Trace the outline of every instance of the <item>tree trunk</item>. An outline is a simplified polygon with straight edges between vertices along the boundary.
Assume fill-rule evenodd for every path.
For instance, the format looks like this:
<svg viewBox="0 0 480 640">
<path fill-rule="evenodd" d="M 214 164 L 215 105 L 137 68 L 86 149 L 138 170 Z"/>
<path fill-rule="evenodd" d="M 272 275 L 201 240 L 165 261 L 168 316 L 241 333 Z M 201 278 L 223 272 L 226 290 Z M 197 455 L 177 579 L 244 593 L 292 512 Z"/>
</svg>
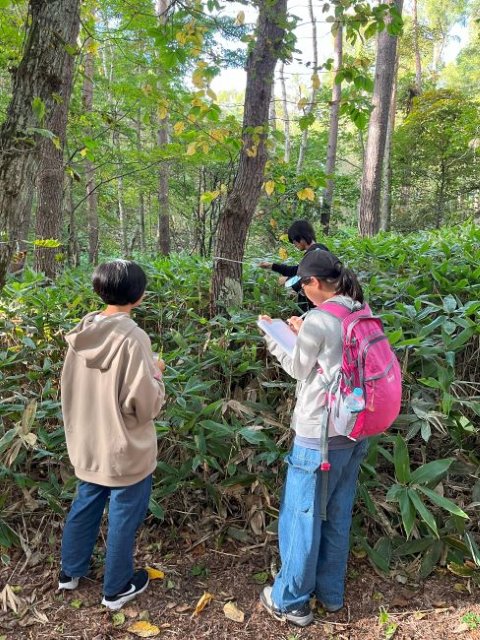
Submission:
<svg viewBox="0 0 480 640">
<path fill-rule="evenodd" d="M 144 186 L 140 185 L 138 217 L 138 224 L 140 240 L 140 248 L 142 252 L 145 252 L 146 247 L 145 236 L 145 201 L 143 187 Z M 141 111 L 139 108 L 136 126 L 137 140 L 137 150 L 140 155 L 142 149 L 142 130 Z"/>
<path fill-rule="evenodd" d="M 70 25 L 70 30 L 63 48 L 63 76 L 61 86 L 55 97 L 55 103 L 45 123 L 45 127 L 54 135 L 54 139 L 44 138 L 41 143 L 40 150 L 41 159 L 37 181 L 37 191 L 38 205 L 36 215 L 36 239 L 52 239 L 60 240 L 61 236 L 65 194 L 64 153 L 68 112 L 73 85 L 74 61 L 73 55 L 67 52 L 67 47 L 75 48 L 79 27 L 79 20 L 71 20 Z M 46 276 L 52 279 L 56 277 L 60 263 L 57 259 L 59 249 L 36 246 L 34 266 L 36 271 L 45 273 Z"/>
<path fill-rule="evenodd" d="M 129 252 L 128 247 L 127 226 L 127 222 L 123 199 L 123 178 L 121 174 L 121 165 L 119 171 L 120 172 L 117 178 L 117 203 L 118 217 L 120 226 L 121 240 L 122 257 L 127 258 Z M 117 123 L 115 125 L 112 136 L 112 140 L 113 146 L 120 158 L 121 154 L 119 130 L 117 128 Z M 116 114 L 116 121 L 118 118 L 118 114 Z"/>
<path fill-rule="evenodd" d="M 378 232 L 380 223 L 380 202 L 382 173 L 388 120 L 393 82 L 397 42 L 397 37 L 389 35 L 385 28 L 378 36 L 377 45 L 377 56 L 372 104 L 373 108 L 370 118 L 365 156 L 360 199 L 359 222 L 359 231 L 361 236 L 372 236 Z M 400 13 L 402 9 L 403 0 L 395 0 L 390 4 L 395 4 Z"/>
<path fill-rule="evenodd" d="M 312 86 L 310 100 L 305 110 L 305 115 L 310 115 L 314 110 L 319 87 L 318 76 L 318 55 L 317 34 L 316 21 L 313 6 L 313 0 L 308 0 L 308 4 L 310 19 L 312 27 L 313 59 L 313 65 Z M 303 131 L 302 136 L 297 163 L 296 172 L 298 175 L 301 171 L 303 166 L 308 143 L 308 138 L 309 128 L 307 128 Z"/>
<path fill-rule="evenodd" d="M 282 94 L 282 101 L 284 124 L 284 135 L 285 139 L 284 148 L 284 161 L 287 165 L 290 161 L 291 147 L 290 126 L 290 122 L 287 97 L 286 84 L 284 74 L 284 62 L 282 61 L 280 65 L 279 72 L 280 83 Z"/>
<path fill-rule="evenodd" d="M 417 0 L 413 0 L 413 27 L 414 37 L 415 59 L 416 81 L 416 91 L 417 95 L 420 95 L 422 91 L 422 76 L 421 57 L 419 45 L 419 28 L 418 21 Z"/>
<path fill-rule="evenodd" d="M 75 209 L 73 197 L 73 179 L 70 178 L 68 188 L 68 203 L 69 215 L 68 238 L 67 252 L 69 265 L 75 267 L 79 265 L 80 252 L 78 243 L 76 222 L 75 215 Z"/>
<path fill-rule="evenodd" d="M 399 62 L 399 54 L 397 50 L 395 65 L 394 79 L 390 104 L 385 147 L 384 171 L 382 189 L 381 215 L 380 222 L 380 229 L 384 231 L 390 230 L 391 223 L 392 203 L 391 191 L 392 175 L 392 150 L 393 134 L 395 126 L 397 99 L 397 81 Z"/>
<path fill-rule="evenodd" d="M 228 259 L 215 261 L 212 280 L 211 297 L 211 314 L 215 314 L 221 308 L 228 308 L 242 303 L 242 263 L 247 232 L 260 195 L 267 156 L 265 145 L 268 129 L 268 116 L 275 66 L 284 45 L 286 14 L 286 0 L 261 0 L 258 4 L 259 12 L 256 30 L 256 40 L 247 60 L 247 81 L 245 97 L 242 139 L 243 143 L 237 171 L 232 189 L 228 194 L 219 222 L 216 249 L 216 256 Z"/>
<path fill-rule="evenodd" d="M 31 129 L 44 128 L 44 122 L 49 122 L 53 111 L 57 106 L 58 96 L 63 90 L 65 64 L 71 55 L 66 52 L 65 46 L 79 21 L 79 0 L 30 0 L 29 7 L 30 23 L 21 61 L 13 76 L 12 98 L 9 104 L 5 120 L 0 130 L 0 235 L 2 239 L 0 246 L 0 288 L 4 285 L 7 268 L 18 235 L 21 218 L 17 213 L 25 210 L 29 196 L 29 185 L 33 185 L 40 158 L 41 136 Z"/>
<path fill-rule="evenodd" d="M 339 21 L 334 38 L 334 78 L 330 111 L 329 133 L 325 171 L 327 175 L 331 175 L 335 172 L 339 122 L 339 116 L 341 101 L 341 84 L 335 82 L 335 78 L 342 65 L 343 51 L 343 27 Z M 328 235 L 334 190 L 334 179 L 328 179 L 323 193 L 321 215 L 321 223 L 324 233 Z"/>
<path fill-rule="evenodd" d="M 164 161 L 159 164 L 158 182 L 158 249 L 162 255 L 168 255 L 171 249 L 170 228 L 169 203 L 169 165 L 167 161 Z M 168 115 L 164 118 L 159 118 L 158 136 L 157 141 L 160 148 L 165 147 L 169 142 L 169 133 L 168 131 L 169 121 Z M 156 10 L 158 19 L 161 25 L 166 25 L 167 14 L 166 16 L 169 5 L 168 0 L 156 0 Z"/>
<path fill-rule="evenodd" d="M 95 170 L 93 162 L 85 156 L 85 174 L 87 205 L 88 234 L 89 244 L 89 262 L 95 265 L 98 261 L 99 229 L 98 210 L 98 196 L 95 187 Z M 87 51 L 85 59 L 84 70 L 83 95 L 82 94 L 83 106 L 87 119 L 90 119 L 93 107 L 94 73 L 95 71 L 93 54 L 87 50 L 92 39 L 88 38 L 85 45 Z M 91 127 L 86 130 L 86 136 L 91 137 L 92 133 Z"/>
</svg>

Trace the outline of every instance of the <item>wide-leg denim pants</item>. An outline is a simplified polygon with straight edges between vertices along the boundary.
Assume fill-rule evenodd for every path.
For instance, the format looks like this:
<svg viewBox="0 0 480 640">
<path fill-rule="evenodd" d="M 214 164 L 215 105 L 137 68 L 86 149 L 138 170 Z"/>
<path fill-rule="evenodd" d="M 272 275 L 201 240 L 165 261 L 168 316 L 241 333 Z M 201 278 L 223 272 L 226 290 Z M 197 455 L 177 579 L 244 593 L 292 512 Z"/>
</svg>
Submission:
<svg viewBox="0 0 480 640">
<path fill-rule="evenodd" d="M 61 557 L 62 569 L 68 576 L 75 577 L 85 576 L 88 572 L 90 560 L 98 535 L 103 512 L 109 498 L 106 556 L 103 591 L 105 596 L 114 596 L 121 592 L 131 579 L 134 573 L 133 554 L 136 533 L 145 517 L 148 507 L 152 484 L 152 474 L 138 483 L 124 487 L 107 487 L 79 480 L 76 496 L 67 517 L 63 533 Z"/>
<path fill-rule="evenodd" d="M 318 600 L 329 608 L 343 607 L 345 577 L 349 550 L 349 536 L 359 468 L 368 448 L 367 441 L 362 441 L 350 448 L 329 451 L 331 469 L 328 473 L 327 520 L 323 521 L 320 516 L 322 486 L 321 451 L 305 448 L 295 444 L 286 458 L 288 466 L 286 480 L 281 501 L 279 520 L 279 546 L 282 565 L 273 585 L 272 598 L 276 606 L 284 611 L 295 609 L 304 604 L 315 594 Z"/>
</svg>

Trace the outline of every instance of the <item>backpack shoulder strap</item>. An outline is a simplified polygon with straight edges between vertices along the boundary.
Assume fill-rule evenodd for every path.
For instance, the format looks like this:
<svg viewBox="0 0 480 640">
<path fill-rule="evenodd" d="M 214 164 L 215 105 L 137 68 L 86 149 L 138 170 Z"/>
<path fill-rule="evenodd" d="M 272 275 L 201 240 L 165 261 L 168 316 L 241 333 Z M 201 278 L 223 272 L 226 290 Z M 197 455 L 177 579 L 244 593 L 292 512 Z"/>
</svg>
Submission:
<svg viewBox="0 0 480 640">
<path fill-rule="evenodd" d="M 352 313 L 353 311 L 344 305 L 339 302 L 331 301 L 327 301 L 318 306 L 317 308 L 342 321 Z"/>
</svg>

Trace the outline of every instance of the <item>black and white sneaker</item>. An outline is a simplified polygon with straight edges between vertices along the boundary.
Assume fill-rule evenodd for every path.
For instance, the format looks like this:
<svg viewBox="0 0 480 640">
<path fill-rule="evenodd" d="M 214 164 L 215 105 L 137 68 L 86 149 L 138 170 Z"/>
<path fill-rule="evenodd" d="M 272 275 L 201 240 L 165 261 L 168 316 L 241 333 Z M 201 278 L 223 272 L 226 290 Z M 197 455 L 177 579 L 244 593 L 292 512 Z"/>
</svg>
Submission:
<svg viewBox="0 0 480 640">
<path fill-rule="evenodd" d="M 260 602 L 270 615 L 281 622 L 286 620 L 300 627 L 305 627 L 315 620 L 308 601 L 300 608 L 288 611 L 281 611 L 274 603 L 271 596 L 272 590 L 272 586 L 266 586 L 260 594 Z"/>
<path fill-rule="evenodd" d="M 58 590 L 73 590 L 77 588 L 79 583 L 79 577 L 73 577 L 69 576 L 62 570 L 60 573 L 59 577 Z"/>
<path fill-rule="evenodd" d="M 142 593 L 147 589 L 149 582 L 148 572 L 142 569 L 136 572 L 135 572 L 129 584 L 119 593 L 113 596 L 104 596 L 102 603 L 103 605 L 112 610 L 118 610 L 125 604 L 133 599 L 138 595 Z"/>
</svg>

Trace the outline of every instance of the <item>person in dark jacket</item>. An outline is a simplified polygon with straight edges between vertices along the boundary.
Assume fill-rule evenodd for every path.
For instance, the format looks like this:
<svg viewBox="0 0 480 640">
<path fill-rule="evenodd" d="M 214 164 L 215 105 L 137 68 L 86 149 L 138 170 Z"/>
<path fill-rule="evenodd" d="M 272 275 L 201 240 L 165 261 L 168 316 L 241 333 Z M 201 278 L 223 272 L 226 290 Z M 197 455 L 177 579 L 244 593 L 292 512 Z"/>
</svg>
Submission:
<svg viewBox="0 0 480 640">
<path fill-rule="evenodd" d="M 314 250 L 320 250 L 329 251 L 328 247 L 321 243 L 317 243 L 314 230 L 311 224 L 306 220 L 296 220 L 289 228 L 287 232 L 289 241 L 298 249 L 306 254 Z M 260 262 L 259 267 L 271 270 L 281 275 L 279 279 L 280 284 L 285 284 L 289 279 L 293 278 L 297 275 L 298 265 L 291 265 L 280 263 Z M 302 311 L 306 311 L 312 306 L 302 291 L 300 281 L 293 283 L 291 287 L 297 294 L 297 303 Z"/>
</svg>

